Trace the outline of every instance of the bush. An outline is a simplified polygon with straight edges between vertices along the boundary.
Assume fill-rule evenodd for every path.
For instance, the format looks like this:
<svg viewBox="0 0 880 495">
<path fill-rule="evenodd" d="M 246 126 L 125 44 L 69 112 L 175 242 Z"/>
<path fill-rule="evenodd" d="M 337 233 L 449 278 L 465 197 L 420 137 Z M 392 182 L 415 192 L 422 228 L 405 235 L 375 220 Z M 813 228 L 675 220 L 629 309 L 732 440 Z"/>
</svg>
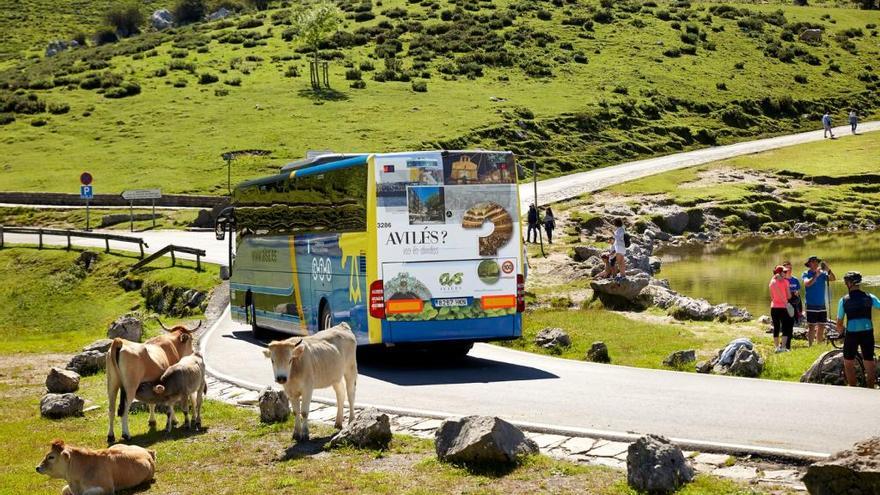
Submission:
<svg viewBox="0 0 880 495">
<path fill-rule="evenodd" d="M 63 103 L 51 103 L 48 107 L 48 111 L 53 114 L 64 114 L 68 113 L 70 109 L 69 104 L 61 102 Z"/>
<path fill-rule="evenodd" d="M 186 50 L 180 50 L 174 49 L 169 52 L 170 57 L 174 59 L 178 59 L 187 57 L 188 55 L 188 51 Z"/>
<path fill-rule="evenodd" d="M 85 32 L 79 31 L 72 36 L 72 41 L 76 41 L 81 47 L 85 47 L 87 43 L 87 35 Z"/>
<path fill-rule="evenodd" d="M 81 89 L 90 90 L 99 88 L 101 86 L 101 82 L 99 78 L 95 75 L 90 75 L 85 78 L 80 82 L 79 86 Z"/>
<path fill-rule="evenodd" d="M 414 92 L 426 92 L 428 91 L 427 86 L 427 82 L 423 81 L 412 81 L 411 85 Z"/>
<path fill-rule="evenodd" d="M 202 20 L 206 13 L 206 8 L 203 0 L 178 0 L 172 11 L 175 19 L 178 24 L 188 24 Z"/>
<path fill-rule="evenodd" d="M 125 82 L 119 86 L 108 89 L 104 94 L 105 98 L 110 98 L 114 99 L 137 95 L 141 92 L 141 88 L 137 83 L 131 82 Z"/>
<path fill-rule="evenodd" d="M 363 61 L 359 63 L 359 69 L 366 72 L 375 70 L 375 68 L 372 62 L 368 61 Z"/>
<path fill-rule="evenodd" d="M 105 15 L 105 20 L 107 24 L 115 28 L 116 33 L 120 36 L 127 37 L 140 33 L 139 27 L 144 23 L 144 17 L 137 4 L 133 3 L 127 3 L 112 5 Z"/>
<path fill-rule="evenodd" d="M 240 86 L 241 84 L 241 79 L 237 77 L 229 79 L 228 79 L 224 81 L 224 84 L 231 86 Z"/>
<path fill-rule="evenodd" d="M 698 36 L 697 34 L 688 32 L 689 33 L 685 33 L 681 34 L 680 38 L 682 42 L 687 44 L 694 45 L 698 42 Z"/>
<path fill-rule="evenodd" d="M 595 13 L 592 18 L 596 22 L 602 24 L 608 24 L 614 21 L 614 17 L 612 12 L 609 8 L 604 10 L 600 10 Z"/>
<path fill-rule="evenodd" d="M 284 74 L 285 77 L 299 77 L 300 73 L 299 75 L 298 67 L 296 66 L 290 65 L 286 70 Z"/>
<path fill-rule="evenodd" d="M 261 19 L 253 18 L 250 18 L 243 20 L 237 25 L 237 29 L 249 29 L 258 27 L 263 26 L 263 22 Z"/>
<path fill-rule="evenodd" d="M 100 28 L 95 32 L 94 39 L 96 45 L 103 45 L 118 42 L 118 37 L 115 32 L 112 28 Z"/>
<path fill-rule="evenodd" d="M 550 21 L 552 18 L 552 13 L 549 11 L 542 9 L 538 11 L 536 15 L 538 19 L 545 21 Z"/>
<path fill-rule="evenodd" d="M 740 70 L 744 69 L 745 65 L 745 63 L 743 62 L 738 62 L 734 64 L 734 68 L 738 70 Z"/>
<path fill-rule="evenodd" d="M 163 67 L 158 69 L 157 69 L 153 72 L 154 77 L 165 77 L 167 74 L 167 69 Z"/>
<path fill-rule="evenodd" d="M 574 54 L 573 58 L 574 62 L 582 64 L 584 64 L 588 63 L 588 57 L 582 52 L 578 52 Z"/>
<path fill-rule="evenodd" d="M 802 84 L 807 84 L 808 80 L 806 76 L 801 74 L 796 74 L 794 77 L 795 82 Z"/>
<path fill-rule="evenodd" d="M 628 89 L 626 86 L 618 85 L 612 89 L 613 94 L 614 93 L 624 95 L 628 95 Z"/>
<path fill-rule="evenodd" d="M 355 81 L 350 84 L 350 87 L 356 89 L 365 89 L 366 87 L 366 83 L 364 80 L 360 79 Z"/>
<path fill-rule="evenodd" d="M 48 122 L 48 120 L 44 118 L 37 118 L 32 120 L 31 119 L 30 125 L 34 127 L 40 127 L 45 126 Z"/>
<path fill-rule="evenodd" d="M 696 46 L 689 45 L 685 45 L 680 48 L 680 52 L 685 55 L 695 55 L 697 50 Z"/>
<path fill-rule="evenodd" d="M 720 82 L 716 83 L 716 89 L 723 91 L 727 91 L 729 89 L 728 88 L 725 82 Z"/>
<path fill-rule="evenodd" d="M 11 123 L 15 121 L 15 116 L 11 113 L 0 113 L 0 125 L 6 125 Z"/>
<path fill-rule="evenodd" d="M 662 55 L 673 58 L 680 57 L 681 53 L 680 49 L 676 48 L 671 48 L 664 51 Z"/>
<path fill-rule="evenodd" d="M 256 10 L 261 11 L 267 10 L 269 7 L 269 0 L 249 0 L 249 2 Z"/>
<path fill-rule="evenodd" d="M 182 79 L 177 79 L 172 85 L 176 88 L 182 88 L 187 86 L 187 82 L 186 80 L 181 78 Z"/>
<path fill-rule="evenodd" d="M 215 96 L 220 97 L 226 96 L 229 94 L 229 90 L 224 88 L 219 88 L 215 89 L 214 94 Z"/>
<path fill-rule="evenodd" d="M 205 72 L 199 75 L 198 84 L 211 84 L 216 82 L 220 79 L 215 74 Z"/>
<path fill-rule="evenodd" d="M 362 79 L 362 72 L 358 69 L 348 69 L 345 73 L 345 79 L 353 81 Z"/>
<path fill-rule="evenodd" d="M 195 71 L 195 66 L 193 63 L 180 60 L 172 60 L 169 64 L 169 70 L 183 70 L 191 73 Z"/>
</svg>

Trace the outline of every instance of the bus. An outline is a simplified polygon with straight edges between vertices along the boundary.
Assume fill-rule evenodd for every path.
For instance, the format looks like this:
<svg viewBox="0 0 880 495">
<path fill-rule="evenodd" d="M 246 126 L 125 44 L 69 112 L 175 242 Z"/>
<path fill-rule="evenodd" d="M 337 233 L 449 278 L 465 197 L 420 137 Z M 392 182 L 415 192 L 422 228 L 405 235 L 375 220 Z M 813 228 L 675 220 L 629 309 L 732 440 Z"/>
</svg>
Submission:
<svg viewBox="0 0 880 495">
<path fill-rule="evenodd" d="M 475 342 L 514 339 L 521 336 L 524 305 L 524 263 L 516 169 L 512 152 L 478 151 L 434 151 L 357 155 L 326 154 L 286 165 L 275 175 L 245 182 L 234 188 L 231 207 L 221 216 L 218 237 L 225 228 L 235 232 L 236 253 L 231 267 L 230 290 L 232 319 L 250 325 L 257 336 L 267 329 L 294 335 L 308 335 L 346 321 L 361 345 L 420 345 L 465 355 Z"/>
</svg>

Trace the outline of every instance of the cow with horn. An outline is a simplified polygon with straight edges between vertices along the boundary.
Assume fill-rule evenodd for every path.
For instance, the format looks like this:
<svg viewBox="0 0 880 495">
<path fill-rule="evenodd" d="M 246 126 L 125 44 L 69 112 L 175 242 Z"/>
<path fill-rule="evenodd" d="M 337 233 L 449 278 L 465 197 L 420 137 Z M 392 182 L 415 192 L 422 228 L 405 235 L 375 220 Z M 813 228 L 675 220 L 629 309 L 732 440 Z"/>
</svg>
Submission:
<svg viewBox="0 0 880 495">
<path fill-rule="evenodd" d="M 107 380 L 109 429 L 107 439 L 108 443 L 115 443 L 115 413 L 122 418 L 122 437 L 125 441 L 130 439 L 128 422 L 129 410 L 140 384 L 149 381 L 158 381 L 167 368 L 179 362 L 181 358 L 193 354 L 193 334 L 201 325 L 201 321 L 192 330 L 180 325 L 169 328 L 156 318 L 165 333 L 152 338 L 142 344 L 118 338 L 114 339 L 107 354 Z M 156 426 L 155 405 L 148 405 L 150 414 L 149 421 L 151 426 Z M 116 412 L 117 392 L 119 396 L 119 406 Z"/>
</svg>

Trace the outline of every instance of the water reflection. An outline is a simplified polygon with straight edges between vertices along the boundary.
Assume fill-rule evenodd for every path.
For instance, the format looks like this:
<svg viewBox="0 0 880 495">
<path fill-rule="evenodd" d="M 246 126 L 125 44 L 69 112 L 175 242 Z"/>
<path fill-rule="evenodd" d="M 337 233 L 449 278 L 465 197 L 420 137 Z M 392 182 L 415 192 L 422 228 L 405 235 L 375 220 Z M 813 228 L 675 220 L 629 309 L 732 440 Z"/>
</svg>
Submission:
<svg viewBox="0 0 880 495">
<path fill-rule="evenodd" d="M 796 275 L 800 276 L 805 269 L 802 263 L 811 255 L 817 255 L 827 261 L 840 280 L 832 284 L 833 302 L 830 317 L 836 316 L 836 300 L 847 291 L 842 282 L 843 274 L 851 269 L 863 273 L 865 289 L 880 294 L 880 232 L 858 233 L 847 232 L 803 237 L 748 237 L 710 245 L 701 244 L 678 247 L 667 247 L 657 251 L 663 262 L 662 271 L 658 276 L 669 280 L 672 288 L 686 295 L 704 298 L 715 304 L 725 302 L 744 307 L 756 315 L 769 314 L 769 295 L 767 286 L 773 267 L 788 259 L 792 262 Z"/>
</svg>

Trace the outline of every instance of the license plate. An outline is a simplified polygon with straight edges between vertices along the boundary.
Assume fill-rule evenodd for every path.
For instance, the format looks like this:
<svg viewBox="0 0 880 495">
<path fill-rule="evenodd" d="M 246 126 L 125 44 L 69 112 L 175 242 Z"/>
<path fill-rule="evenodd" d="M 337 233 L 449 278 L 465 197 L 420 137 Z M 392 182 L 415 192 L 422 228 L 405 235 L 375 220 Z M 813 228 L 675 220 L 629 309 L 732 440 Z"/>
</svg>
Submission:
<svg viewBox="0 0 880 495">
<path fill-rule="evenodd" d="M 433 302 L 435 307 L 449 307 L 468 306 L 468 298 L 449 298 L 447 299 L 437 299 Z"/>
</svg>

